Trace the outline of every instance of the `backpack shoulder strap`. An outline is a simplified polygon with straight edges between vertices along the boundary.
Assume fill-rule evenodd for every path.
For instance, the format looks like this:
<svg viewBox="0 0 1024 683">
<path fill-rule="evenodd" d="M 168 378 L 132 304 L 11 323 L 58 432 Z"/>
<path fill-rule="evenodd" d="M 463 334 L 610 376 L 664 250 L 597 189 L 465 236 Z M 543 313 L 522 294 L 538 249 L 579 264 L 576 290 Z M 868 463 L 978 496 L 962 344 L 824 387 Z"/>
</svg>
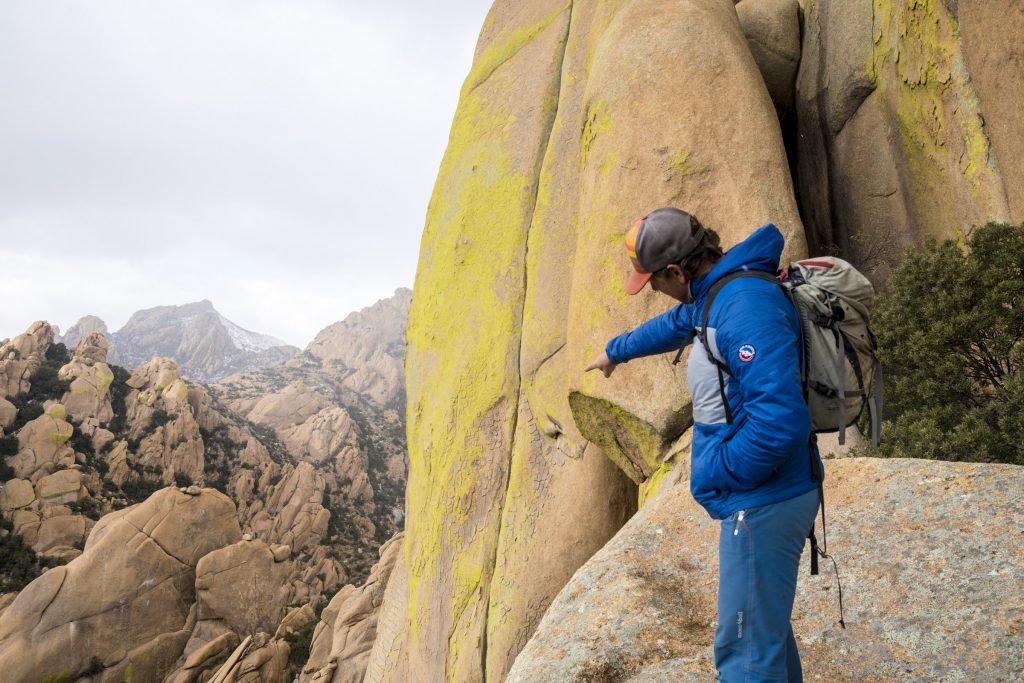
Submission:
<svg viewBox="0 0 1024 683">
<path fill-rule="evenodd" d="M 721 278 L 713 284 L 705 301 L 702 312 L 700 328 L 702 334 L 707 324 L 712 304 L 720 291 L 728 284 L 733 281 L 742 277 L 752 277 L 767 280 L 781 286 L 781 281 L 775 276 L 767 272 L 754 270 L 739 270 L 728 274 Z"/>
<path fill-rule="evenodd" d="M 716 281 L 712 286 L 708 294 L 703 307 L 699 327 L 696 333 L 702 344 L 710 360 L 716 368 L 718 374 L 720 393 L 726 416 L 726 421 L 730 426 L 733 422 L 732 413 L 726 392 L 724 375 L 729 372 L 728 366 L 717 358 L 712 351 L 707 332 L 707 325 L 712 304 L 718 294 L 726 285 L 735 280 L 744 277 L 754 277 L 770 281 L 781 286 L 781 282 L 774 276 L 764 271 L 748 270 L 739 270 L 728 274 Z"/>
</svg>

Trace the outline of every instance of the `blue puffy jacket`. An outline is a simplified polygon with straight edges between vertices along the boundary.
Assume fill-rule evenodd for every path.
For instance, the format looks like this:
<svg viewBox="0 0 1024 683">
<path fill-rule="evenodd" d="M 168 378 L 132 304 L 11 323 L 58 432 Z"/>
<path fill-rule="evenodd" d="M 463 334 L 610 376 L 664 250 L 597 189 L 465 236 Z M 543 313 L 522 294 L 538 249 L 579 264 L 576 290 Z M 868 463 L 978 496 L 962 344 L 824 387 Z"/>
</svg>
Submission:
<svg viewBox="0 0 1024 683">
<path fill-rule="evenodd" d="M 802 395 L 799 372 L 799 321 L 795 308 L 780 287 L 768 281 L 754 277 L 735 279 L 720 290 L 710 310 L 707 335 L 716 357 L 727 365 L 726 394 L 733 418 L 732 425 L 727 424 L 717 371 L 699 340 L 689 355 L 687 374 L 693 408 L 694 428 L 690 479 L 692 494 L 714 519 L 723 519 L 737 511 L 791 499 L 816 488 L 811 458 L 823 472 L 816 449 L 809 444 L 810 414 Z M 607 343 L 607 357 L 615 363 L 678 349 L 691 340 L 711 286 L 722 277 L 736 270 L 759 270 L 776 274 L 785 239 L 774 225 L 768 224 L 728 251 L 710 272 L 690 283 L 694 304 L 681 304 Z"/>
</svg>

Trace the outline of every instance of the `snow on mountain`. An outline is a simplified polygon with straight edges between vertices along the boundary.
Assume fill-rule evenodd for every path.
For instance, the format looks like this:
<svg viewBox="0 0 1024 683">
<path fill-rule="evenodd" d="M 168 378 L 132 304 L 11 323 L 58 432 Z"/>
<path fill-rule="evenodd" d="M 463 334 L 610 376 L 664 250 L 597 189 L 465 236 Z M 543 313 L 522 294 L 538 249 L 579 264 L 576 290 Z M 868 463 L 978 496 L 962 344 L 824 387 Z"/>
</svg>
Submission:
<svg viewBox="0 0 1024 683">
<path fill-rule="evenodd" d="M 260 352 L 274 347 L 287 346 L 287 343 L 271 336 L 250 331 L 242 328 L 218 313 L 218 318 L 226 330 L 233 344 L 240 350 L 250 352 Z"/>
</svg>

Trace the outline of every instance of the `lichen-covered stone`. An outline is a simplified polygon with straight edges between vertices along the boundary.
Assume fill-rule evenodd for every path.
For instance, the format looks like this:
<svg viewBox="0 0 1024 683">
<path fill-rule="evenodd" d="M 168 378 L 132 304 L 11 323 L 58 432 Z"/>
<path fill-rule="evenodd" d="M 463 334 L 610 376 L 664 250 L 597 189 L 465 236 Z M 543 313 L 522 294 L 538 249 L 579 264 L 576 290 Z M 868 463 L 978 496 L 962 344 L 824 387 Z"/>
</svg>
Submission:
<svg viewBox="0 0 1024 683">
<path fill-rule="evenodd" d="M 474 64 L 464 86 L 426 222 L 407 333 L 407 381 L 410 466 L 407 506 L 408 628 L 402 639 L 410 641 L 408 667 L 389 680 L 482 680 L 489 589 L 494 570 L 503 502 L 508 483 L 515 416 L 519 408 L 520 354 L 527 239 L 537 195 L 538 179 L 558 101 L 558 86 L 572 6 L 561 0 L 499 1 L 492 8 L 480 37 Z M 458 297 L 440 297 L 439 292 L 457 292 Z"/>
<path fill-rule="evenodd" d="M 58 374 L 60 378 L 71 382 L 69 389 L 61 401 L 70 415 L 78 422 L 93 419 L 99 422 L 107 422 L 114 416 L 109 393 L 109 388 L 114 378 L 113 372 L 106 363 L 109 342 L 105 336 L 98 332 L 93 332 L 81 340 L 75 349 L 71 361 L 60 369 Z"/>
<path fill-rule="evenodd" d="M 1017 161 L 1024 149 L 1015 113 L 1024 91 L 1024 63 L 1019 40 L 1010 37 L 1024 31 L 1024 12 L 1013 3 L 951 2 L 932 0 L 909 3 L 874 0 L 871 4 L 813 1 L 806 4 L 805 37 L 797 90 L 800 195 L 811 240 L 820 250 L 835 245 L 849 258 L 884 280 L 905 246 L 929 237 L 948 238 L 990 221 L 1024 221 L 1024 176 Z"/>
<path fill-rule="evenodd" d="M 73 426 L 62 418 L 59 413 L 45 414 L 27 423 L 18 433 L 19 451 L 17 455 L 8 458 L 8 464 L 14 469 L 16 477 L 37 479 L 56 469 L 64 458 L 70 454 L 73 463 L 73 451 L 66 445 L 73 433 Z"/>
<path fill-rule="evenodd" d="M 6 513 L 22 508 L 28 507 L 36 498 L 34 489 L 32 483 L 25 479 L 10 479 L 0 489 L 0 510 Z"/>
</svg>

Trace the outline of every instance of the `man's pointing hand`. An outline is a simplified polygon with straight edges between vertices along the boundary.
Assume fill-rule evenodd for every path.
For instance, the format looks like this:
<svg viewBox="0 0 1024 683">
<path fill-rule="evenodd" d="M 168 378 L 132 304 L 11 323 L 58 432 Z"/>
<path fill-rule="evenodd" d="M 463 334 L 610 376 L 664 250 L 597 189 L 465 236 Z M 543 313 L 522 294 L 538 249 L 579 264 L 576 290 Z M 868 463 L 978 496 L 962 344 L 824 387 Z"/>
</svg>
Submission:
<svg viewBox="0 0 1024 683">
<path fill-rule="evenodd" d="M 601 352 L 585 369 L 585 373 L 596 369 L 601 371 L 606 378 L 611 376 L 618 364 L 611 361 L 605 352 Z"/>
</svg>

